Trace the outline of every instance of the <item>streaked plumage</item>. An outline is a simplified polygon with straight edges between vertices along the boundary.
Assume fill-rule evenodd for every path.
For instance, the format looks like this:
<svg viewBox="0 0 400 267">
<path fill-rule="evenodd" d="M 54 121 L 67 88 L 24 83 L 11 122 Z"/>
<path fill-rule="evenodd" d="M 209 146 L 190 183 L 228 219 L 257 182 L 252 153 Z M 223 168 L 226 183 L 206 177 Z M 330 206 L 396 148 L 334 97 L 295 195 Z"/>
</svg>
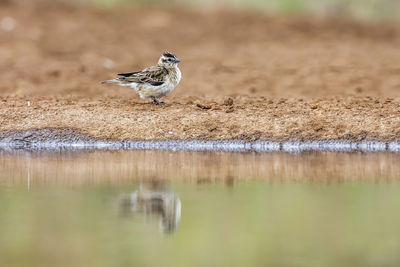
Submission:
<svg viewBox="0 0 400 267">
<path fill-rule="evenodd" d="M 182 205 L 179 197 L 172 192 L 164 188 L 163 184 L 155 183 L 149 184 L 141 184 L 140 189 L 128 195 L 123 196 L 120 203 L 123 214 L 136 213 L 140 213 L 156 215 L 159 217 L 161 229 L 165 233 L 171 233 L 177 231 L 181 216 L 181 207 Z"/>
<path fill-rule="evenodd" d="M 112 83 L 131 88 L 137 92 L 141 98 L 151 98 L 155 104 L 163 105 L 164 103 L 156 100 L 166 95 L 176 87 L 181 78 L 181 73 L 177 65 L 180 60 L 173 54 L 167 51 L 159 57 L 158 65 L 147 68 L 141 71 L 117 74 L 122 77 L 112 80 L 103 81 L 102 83 Z"/>
</svg>

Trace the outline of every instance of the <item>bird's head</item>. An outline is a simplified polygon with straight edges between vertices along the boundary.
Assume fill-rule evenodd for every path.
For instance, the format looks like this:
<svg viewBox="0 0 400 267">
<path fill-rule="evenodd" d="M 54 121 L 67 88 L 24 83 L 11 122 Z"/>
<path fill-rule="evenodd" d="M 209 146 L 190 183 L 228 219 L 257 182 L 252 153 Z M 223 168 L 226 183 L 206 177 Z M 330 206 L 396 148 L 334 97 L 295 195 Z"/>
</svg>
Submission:
<svg viewBox="0 0 400 267">
<path fill-rule="evenodd" d="M 173 68 L 177 66 L 177 62 L 178 64 L 180 61 L 173 53 L 166 51 L 161 56 L 158 62 L 158 65 L 167 68 Z"/>
</svg>

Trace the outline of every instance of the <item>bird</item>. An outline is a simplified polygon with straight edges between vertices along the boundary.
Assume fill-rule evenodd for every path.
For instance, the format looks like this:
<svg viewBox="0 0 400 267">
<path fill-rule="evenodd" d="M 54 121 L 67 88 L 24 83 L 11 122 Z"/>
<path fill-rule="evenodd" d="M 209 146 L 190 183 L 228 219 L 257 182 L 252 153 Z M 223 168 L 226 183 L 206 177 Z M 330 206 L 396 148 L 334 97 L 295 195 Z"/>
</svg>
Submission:
<svg viewBox="0 0 400 267">
<path fill-rule="evenodd" d="M 135 90 L 139 95 L 143 99 L 151 98 L 153 101 L 152 103 L 162 106 L 164 106 L 165 102 L 158 101 L 158 99 L 168 94 L 177 86 L 181 79 L 181 72 L 178 67 L 179 59 L 172 53 L 166 50 L 159 58 L 157 66 L 152 66 L 140 71 L 124 73 L 118 73 L 120 77 L 115 79 L 102 81 L 102 83 L 107 83 L 116 84 L 120 86 L 129 87 Z"/>
<path fill-rule="evenodd" d="M 158 216 L 162 232 L 166 233 L 172 233 L 177 230 L 181 217 L 181 209 L 182 205 L 178 196 L 173 192 L 165 188 L 165 184 L 162 182 L 151 182 L 149 183 L 140 184 L 139 190 L 135 191 L 128 195 L 124 194 L 121 199 L 120 204 L 122 215 L 127 215 L 131 213 L 144 213 L 145 215 L 149 214 Z"/>
</svg>

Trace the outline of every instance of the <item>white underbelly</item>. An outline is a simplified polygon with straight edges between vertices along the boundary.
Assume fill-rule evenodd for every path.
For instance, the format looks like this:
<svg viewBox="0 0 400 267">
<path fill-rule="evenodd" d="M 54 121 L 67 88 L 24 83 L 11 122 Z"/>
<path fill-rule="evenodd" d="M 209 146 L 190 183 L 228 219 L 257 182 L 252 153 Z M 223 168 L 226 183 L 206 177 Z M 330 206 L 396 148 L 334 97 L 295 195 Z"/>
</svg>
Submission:
<svg viewBox="0 0 400 267">
<path fill-rule="evenodd" d="M 156 98 L 160 98 L 166 95 L 172 91 L 174 89 L 175 85 L 171 83 L 167 83 L 160 86 L 153 86 L 148 84 L 144 85 L 143 84 L 139 85 L 135 84 L 130 84 L 129 87 L 133 89 L 138 93 L 141 98 L 150 98 L 154 97 Z"/>
</svg>

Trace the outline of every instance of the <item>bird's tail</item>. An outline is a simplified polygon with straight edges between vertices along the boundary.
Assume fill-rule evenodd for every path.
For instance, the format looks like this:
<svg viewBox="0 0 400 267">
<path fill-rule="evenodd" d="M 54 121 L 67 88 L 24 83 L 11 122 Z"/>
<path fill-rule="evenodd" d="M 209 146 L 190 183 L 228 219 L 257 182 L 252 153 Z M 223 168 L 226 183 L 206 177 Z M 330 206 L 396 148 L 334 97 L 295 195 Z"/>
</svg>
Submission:
<svg viewBox="0 0 400 267">
<path fill-rule="evenodd" d="M 121 82 L 117 79 L 113 79 L 115 80 L 105 80 L 101 82 L 102 84 L 109 83 L 119 84 Z"/>
</svg>

